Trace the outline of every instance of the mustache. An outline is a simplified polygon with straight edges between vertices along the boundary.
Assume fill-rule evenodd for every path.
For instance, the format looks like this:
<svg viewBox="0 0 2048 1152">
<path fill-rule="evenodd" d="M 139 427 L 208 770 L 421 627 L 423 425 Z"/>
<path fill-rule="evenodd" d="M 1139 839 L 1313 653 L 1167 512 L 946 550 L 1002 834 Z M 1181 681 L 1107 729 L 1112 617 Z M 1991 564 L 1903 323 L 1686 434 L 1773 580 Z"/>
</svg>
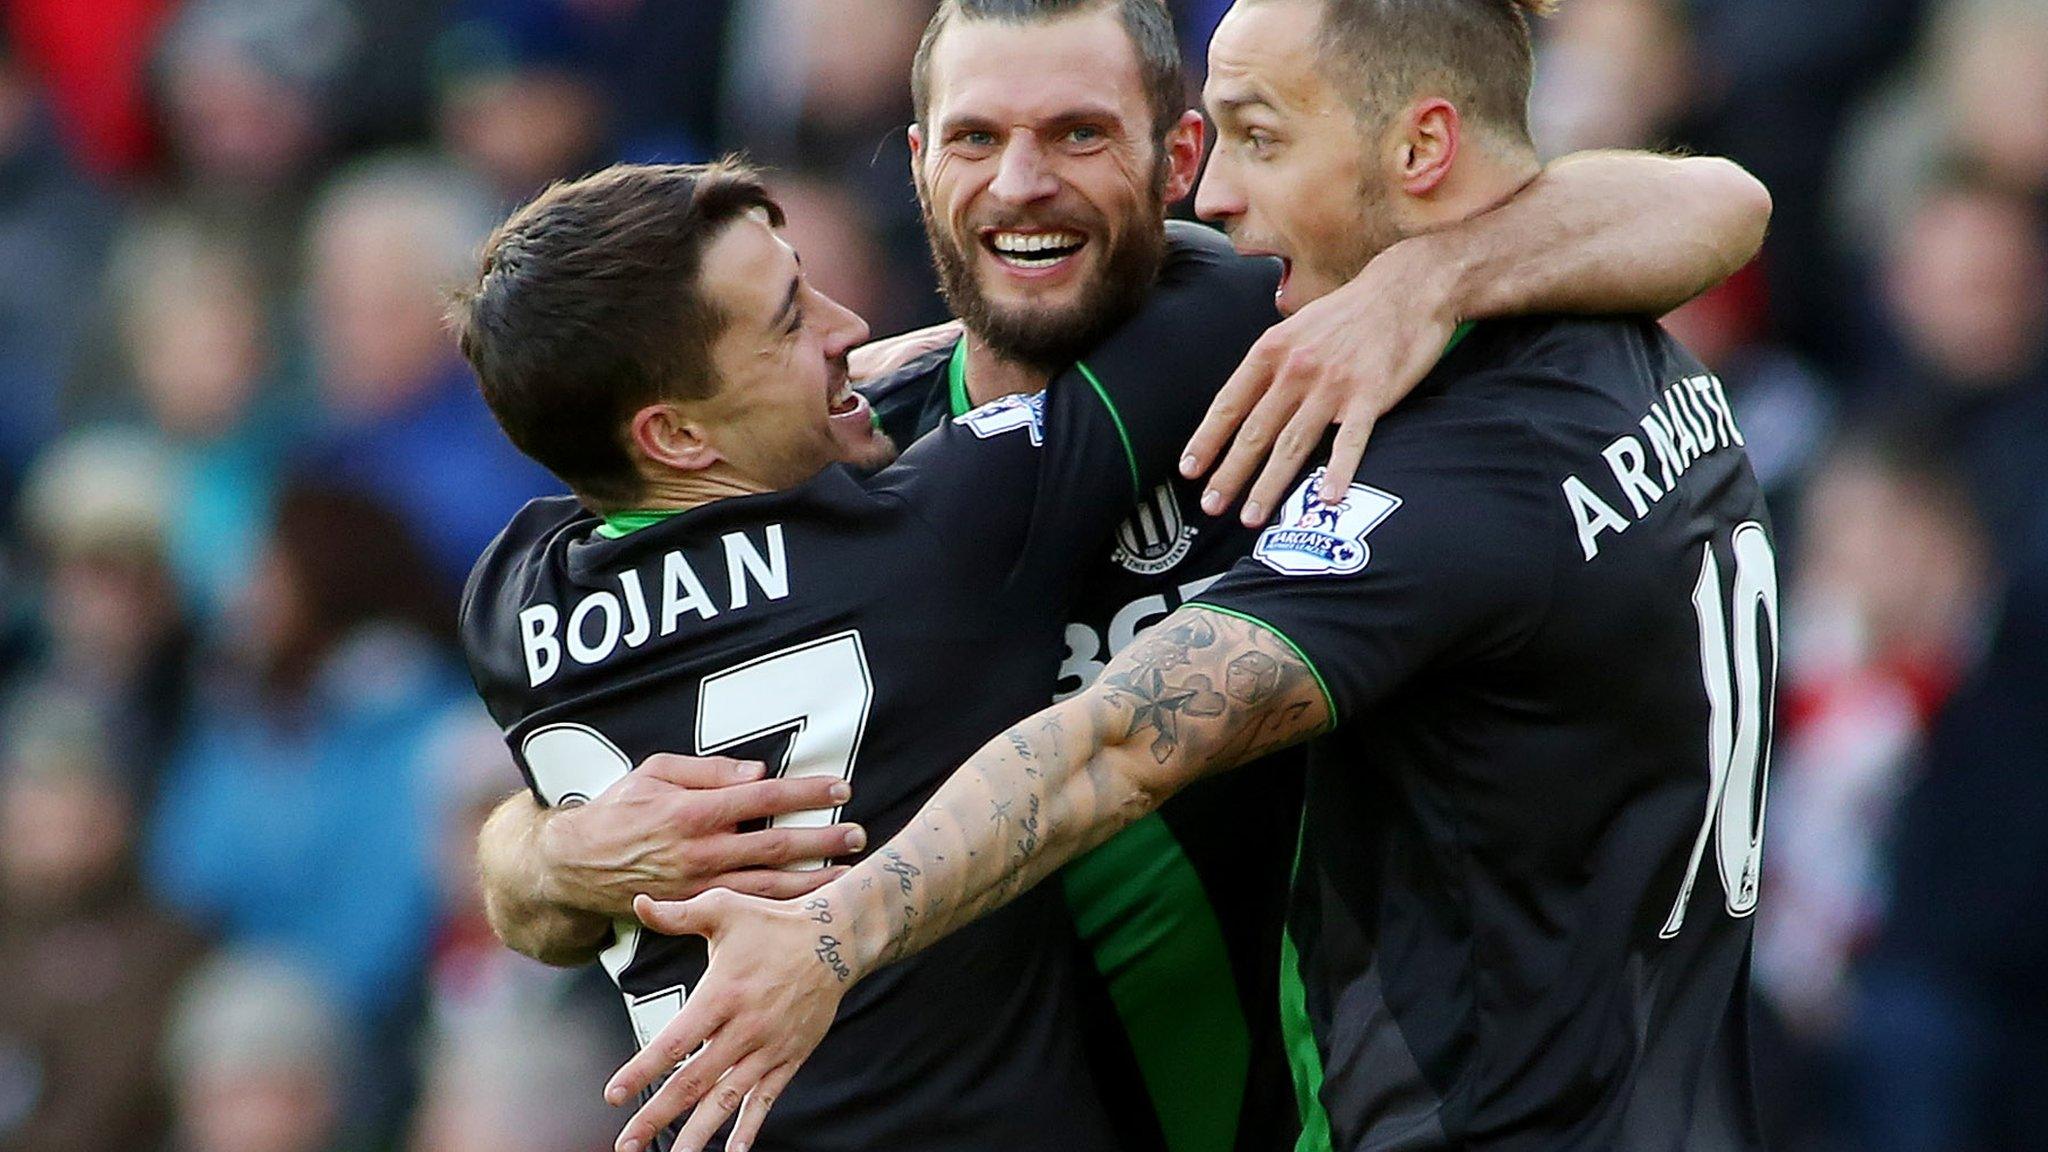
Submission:
<svg viewBox="0 0 2048 1152">
<path fill-rule="evenodd" d="M 977 235 L 984 232 L 1034 229 L 1041 230 L 1064 230 L 1088 233 L 1105 231 L 1104 222 L 1098 215 L 1059 211 L 1008 210 L 984 214 L 963 222 L 962 231 L 969 235 Z"/>
</svg>

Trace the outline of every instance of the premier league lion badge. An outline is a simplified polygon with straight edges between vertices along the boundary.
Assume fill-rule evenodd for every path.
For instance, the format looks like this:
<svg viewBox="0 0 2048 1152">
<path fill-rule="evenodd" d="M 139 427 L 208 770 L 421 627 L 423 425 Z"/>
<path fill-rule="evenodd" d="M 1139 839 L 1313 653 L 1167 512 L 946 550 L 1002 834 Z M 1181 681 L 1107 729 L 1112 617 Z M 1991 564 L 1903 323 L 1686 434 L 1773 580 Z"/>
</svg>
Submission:
<svg viewBox="0 0 2048 1152">
<path fill-rule="evenodd" d="M 1253 550 L 1254 557 L 1284 575 L 1342 575 L 1355 573 L 1367 567 L 1371 553 L 1365 537 L 1403 504 L 1401 498 L 1367 485 L 1352 484 L 1341 504 L 1328 505 L 1316 496 L 1325 470 L 1317 468 L 1296 489 L 1283 506 L 1274 524 L 1263 532 Z"/>
</svg>

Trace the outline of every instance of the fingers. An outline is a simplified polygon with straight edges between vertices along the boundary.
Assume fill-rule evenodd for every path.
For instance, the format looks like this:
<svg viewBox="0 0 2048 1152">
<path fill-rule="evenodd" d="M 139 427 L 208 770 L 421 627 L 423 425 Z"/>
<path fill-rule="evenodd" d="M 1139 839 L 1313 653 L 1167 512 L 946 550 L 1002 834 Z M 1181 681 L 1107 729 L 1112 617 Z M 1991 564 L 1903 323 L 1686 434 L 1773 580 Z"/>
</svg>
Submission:
<svg viewBox="0 0 2048 1152">
<path fill-rule="evenodd" d="M 727 1146 L 727 1152 L 747 1152 L 757 1138 L 768 1113 L 794 1075 L 798 1065 L 784 1064 L 769 1071 L 747 1095 Z"/>
<path fill-rule="evenodd" d="M 1318 495 L 1326 504 L 1342 503 L 1355 476 L 1376 421 L 1368 412 L 1354 408 L 1342 416 Z"/>
<path fill-rule="evenodd" d="M 650 1086 L 697 1051 L 708 1036 L 726 1022 L 713 997 L 695 996 L 686 1000 L 683 1009 L 662 1028 L 653 1039 L 616 1071 L 604 1089 L 604 1098 L 610 1105 L 619 1106 Z"/>
<path fill-rule="evenodd" d="M 700 875 L 739 871 L 752 868 L 780 868 L 796 864 L 810 864 L 857 853 L 865 848 L 867 841 L 865 830 L 858 825 L 846 823 L 821 828 L 779 827 L 744 833 L 727 833 L 705 838 L 697 847 Z"/>
<path fill-rule="evenodd" d="M 849 871 L 850 867 L 841 865 L 821 869 L 791 870 L 776 868 L 759 868 L 730 872 L 713 878 L 705 884 L 706 888 L 723 888 L 737 893 L 775 900 L 787 900 L 806 895 Z"/>
<path fill-rule="evenodd" d="M 635 897 L 633 907 L 636 918 L 647 928 L 665 935 L 708 935 L 718 924 L 726 894 L 714 890 L 682 901 L 657 901 L 644 894 Z"/>
<path fill-rule="evenodd" d="M 1265 394 L 1272 381 L 1272 371 L 1280 359 L 1263 336 L 1252 348 L 1245 359 L 1218 393 L 1201 423 L 1187 445 L 1181 465 L 1181 475 L 1191 479 L 1208 472 L 1252 408 Z"/>
<path fill-rule="evenodd" d="M 1298 374 L 1290 369 L 1291 360 L 1280 368 L 1263 398 L 1244 422 L 1224 459 L 1211 476 L 1202 500 L 1203 511 L 1210 515 L 1220 515 L 1242 493 L 1277 438 L 1293 419 L 1301 402 L 1302 392 L 1295 380 Z M 1247 508 L 1244 513 L 1247 524 L 1263 518 L 1263 509 Z"/>
<path fill-rule="evenodd" d="M 698 1152 L 737 1111 L 752 1098 L 753 1090 L 765 1074 L 776 1067 L 779 1059 L 757 1048 L 735 1065 L 705 1094 L 679 1132 L 675 1145 L 675 1152 Z M 733 1139 L 727 1142 L 727 1152 L 744 1152 L 737 1130 Z"/>
<path fill-rule="evenodd" d="M 846 781 L 831 775 L 754 781 L 725 788 L 705 798 L 708 826 L 731 827 L 745 822 L 809 811 L 830 809 L 843 804 L 851 797 L 851 787 Z"/>
<path fill-rule="evenodd" d="M 1326 433 L 1334 413 L 1334 402 L 1317 393 L 1307 397 L 1273 444 L 1271 454 L 1253 487 L 1241 514 L 1242 522 L 1248 527 L 1262 527 L 1284 499 Z"/>
<path fill-rule="evenodd" d="M 656 1136 L 676 1119 L 712 1095 L 726 1073 L 734 1068 L 751 1048 L 736 1035 L 721 1031 L 699 1049 L 684 1053 L 686 1058 L 676 1062 L 671 1058 L 681 1040 L 667 1027 L 634 1061 L 654 1050 L 665 1064 L 676 1064 L 675 1070 L 625 1124 L 616 1145 L 618 1152 L 638 1152 L 653 1146 Z M 614 1087 L 634 1063 L 630 1062 L 613 1080 Z M 606 1100 L 613 1100 L 613 1090 L 608 1087 Z M 740 1100 L 735 1096 L 732 1105 L 736 1110 Z"/>
<path fill-rule="evenodd" d="M 696 757 L 662 752 L 649 757 L 640 764 L 636 774 L 652 777 L 683 787 L 695 789 L 711 789 L 760 779 L 767 769 L 760 762 L 742 761 L 727 757 Z"/>
</svg>

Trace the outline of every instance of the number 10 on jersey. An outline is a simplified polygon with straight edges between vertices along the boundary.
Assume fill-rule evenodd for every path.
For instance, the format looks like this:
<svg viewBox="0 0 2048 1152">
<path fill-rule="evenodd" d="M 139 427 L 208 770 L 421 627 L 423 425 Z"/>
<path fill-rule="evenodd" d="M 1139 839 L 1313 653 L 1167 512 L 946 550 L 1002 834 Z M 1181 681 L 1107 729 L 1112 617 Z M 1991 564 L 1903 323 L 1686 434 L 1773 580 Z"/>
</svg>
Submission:
<svg viewBox="0 0 2048 1152">
<path fill-rule="evenodd" d="M 1768 535 L 1760 524 L 1748 521 L 1735 529 L 1731 539 L 1734 568 L 1732 595 L 1724 610 L 1722 573 L 1711 542 L 1705 546 L 1701 570 L 1692 598 L 1698 616 L 1702 672 L 1709 709 L 1709 785 L 1706 808 L 1679 894 L 1659 935 L 1666 940 L 1679 934 L 1709 839 L 1716 841 L 1716 861 L 1729 915 L 1741 918 L 1753 912 L 1757 902 L 1772 716 L 1778 664 L 1779 600 L 1775 555 Z"/>
</svg>

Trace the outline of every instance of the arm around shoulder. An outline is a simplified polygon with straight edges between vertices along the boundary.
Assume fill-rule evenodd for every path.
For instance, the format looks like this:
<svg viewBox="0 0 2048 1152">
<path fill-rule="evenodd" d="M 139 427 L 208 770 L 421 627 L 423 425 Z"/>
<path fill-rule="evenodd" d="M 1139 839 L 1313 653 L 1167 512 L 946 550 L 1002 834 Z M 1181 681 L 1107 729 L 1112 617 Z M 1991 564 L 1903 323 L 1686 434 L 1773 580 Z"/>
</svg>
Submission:
<svg viewBox="0 0 2048 1152">
<path fill-rule="evenodd" d="M 1762 246 L 1772 212 L 1771 196 L 1762 184 L 1733 161 L 1712 157 L 1671 157 L 1639 152 L 1580 153 L 1552 162 L 1518 197 L 1455 227 L 1413 238 L 1387 250 L 1451 275 L 1450 297 L 1460 318 L 1551 312 L 1591 314 L 1670 311 L 1722 281 L 1753 259 Z"/>
</svg>

